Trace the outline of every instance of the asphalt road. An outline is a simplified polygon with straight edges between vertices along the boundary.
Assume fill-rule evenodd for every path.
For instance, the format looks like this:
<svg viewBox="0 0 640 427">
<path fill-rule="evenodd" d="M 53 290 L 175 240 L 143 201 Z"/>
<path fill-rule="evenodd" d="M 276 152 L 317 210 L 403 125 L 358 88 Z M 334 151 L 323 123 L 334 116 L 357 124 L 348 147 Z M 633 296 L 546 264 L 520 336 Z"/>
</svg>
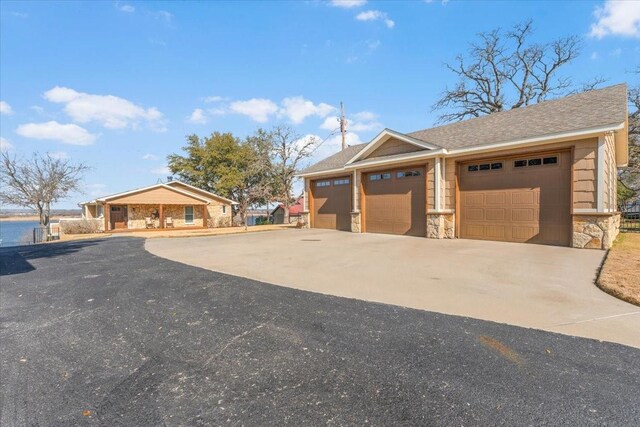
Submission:
<svg viewBox="0 0 640 427">
<path fill-rule="evenodd" d="M 640 351 L 631 347 L 453 316 L 310 293 L 212 272 L 161 259 L 146 252 L 140 239 L 116 238 L 105 240 L 53 244 L 36 247 L 0 250 L 0 426 L 64 425 L 336 425 L 638 425 L 640 421 Z M 254 262 L 268 262 L 268 254 Z"/>
</svg>

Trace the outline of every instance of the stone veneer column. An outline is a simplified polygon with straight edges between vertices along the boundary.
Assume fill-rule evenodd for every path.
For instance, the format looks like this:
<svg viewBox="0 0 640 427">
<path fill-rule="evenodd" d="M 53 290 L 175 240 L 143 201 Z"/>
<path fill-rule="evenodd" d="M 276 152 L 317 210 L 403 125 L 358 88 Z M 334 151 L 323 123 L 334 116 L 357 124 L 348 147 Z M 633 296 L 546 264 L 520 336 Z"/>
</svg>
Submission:
<svg viewBox="0 0 640 427">
<path fill-rule="evenodd" d="M 428 213 L 426 216 L 426 238 L 445 239 L 451 239 L 455 238 L 455 214 L 451 213 Z"/>
<path fill-rule="evenodd" d="M 361 212 L 357 211 L 353 211 L 355 212 L 351 212 L 351 232 L 358 233 L 362 232 L 361 231 Z"/>
<path fill-rule="evenodd" d="M 304 212 L 301 212 L 300 217 L 302 224 L 301 228 L 305 228 L 306 229 L 310 228 L 310 212 L 306 211 L 302 211 Z"/>
<path fill-rule="evenodd" d="M 620 221 L 620 214 L 604 215 L 573 215 L 572 247 L 577 248 L 583 248 L 606 249 L 610 248 L 619 231 Z"/>
</svg>

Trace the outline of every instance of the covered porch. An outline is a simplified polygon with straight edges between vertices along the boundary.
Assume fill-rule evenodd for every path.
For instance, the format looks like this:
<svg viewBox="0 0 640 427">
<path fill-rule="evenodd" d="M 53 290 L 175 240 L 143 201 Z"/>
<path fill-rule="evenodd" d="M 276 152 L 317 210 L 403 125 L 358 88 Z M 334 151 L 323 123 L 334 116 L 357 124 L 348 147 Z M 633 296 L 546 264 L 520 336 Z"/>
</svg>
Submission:
<svg viewBox="0 0 640 427">
<path fill-rule="evenodd" d="M 132 204 L 104 203 L 104 229 L 108 231 L 119 232 L 149 230 L 188 229 L 207 228 L 207 204 L 195 200 L 190 204 L 139 203 Z"/>
</svg>

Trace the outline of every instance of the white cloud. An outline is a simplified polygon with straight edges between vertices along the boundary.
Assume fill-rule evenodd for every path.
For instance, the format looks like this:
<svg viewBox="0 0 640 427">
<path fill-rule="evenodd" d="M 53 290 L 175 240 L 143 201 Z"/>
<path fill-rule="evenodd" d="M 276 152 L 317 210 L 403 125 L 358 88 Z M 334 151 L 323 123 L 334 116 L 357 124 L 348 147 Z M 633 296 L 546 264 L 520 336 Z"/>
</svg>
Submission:
<svg viewBox="0 0 640 427">
<path fill-rule="evenodd" d="M 60 151 L 56 152 L 49 152 L 48 155 L 52 158 L 61 160 L 70 158 L 69 154 L 63 151 Z"/>
<path fill-rule="evenodd" d="M 228 111 L 224 108 L 211 108 L 213 109 L 208 109 L 207 112 L 212 115 L 223 115 L 227 113 Z"/>
<path fill-rule="evenodd" d="M 335 107 L 325 103 L 314 104 L 312 101 L 306 100 L 301 96 L 284 98 L 281 103 L 282 107 L 278 113 L 281 116 L 287 117 L 293 124 L 301 124 L 308 116 L 316 116 L 323 118 L 335 111 Z"/>
<path fill-rule="evenodd" d="M 212 103 L 226 101 L 227 99 L 227 98 L 220 96 L 209 96 L 204 98 L 204 102 L 207 103 Z"/>
<path fill-rule="evenodd" d="M 240 114 L 246 115 L 256 122 L 263 123 L 268 121 L 270 116 L 274 114 L 278 111 L 277 105 L 272 101 L 268 99 L 258 98 L 253 98 L 246 101 L 235 101 L 231 103 L 229 107 L 231 111 Z"/>
<path fill-rule="evenodd" d="M 339 117 L 330 116 L 325 118 L 324 122 L 320 125 L 320 128 L 326 130 L 330 131 L 334 131 L 338 130 L 340 126 L 339 123 Z"/>
<path fill-rule="evenodd" d="M 44 108 L 40 106 L 34 105 L 29 108 L 35 111 L 35 112 L 39 114 L 43 114 L 44 112 Z"/>
<path fill-rule="evenodd" d="M 146 109 L 125 99 L 111 95 L 95 95 L 76 91 L 69 88 L 57 86 L 43 94 L 44 98 L 51 102 L 65 104 L 64 110 L 73 120 L 80 123 L 97 122 L 110 129 L 118 129 L 127 128 L 138 129 L 140 122 L 146 122 L 151 129 L 157 131 L 166 131 L 163 114 L 154 107 Z"/>
<path fill-rule="evenodd" d="M 359 7 L 365 5 L 367 2 L 367 0 L 330 0 L 329 3 L 330 6 L 335 7 L 343 8 L 347 9 Z"/>
<path fill-rule="evenodd" d="M 14 147 L 9 141 L 3 137 L 0 137 L 0 151 L 8 151 L 13 149 Z"/>
<path fill-rule="evenodd" d="M 206 123 L 207 119 L 203 110 L 197 107 L 188 118 L 187 121 L 191 123 L 202 124 Z"/>
<path fill-rule="evenodd" d="M 593 51 L 590 56 L 590 59 L 592 60 L 596 60 L 600 57 L 599 56 L 597 52 Z"/>
<path fill-rule="evenodd" d="M 13 11 L 15 12 L 11 12 L 12 15 L 16 17 L 24 19 L 28 18 L 29 15 L 27 13 L 19 12 Z"/>
<path fill-rule="evenodd" d="M 130 13 L 131 13 L 135 12 L 135 8 L 131 5 L 127 4 L 120 4 L 120 2 L 116 1 L 115 5 L 117 9 L 123 12 Z"/>
<path fill-rule="evenodd" d="M 353 118 L 360 121 L 369 121 L 376 120 L 379 116 L 376 114 L 372 112 L 367 111 L 363 111 L 361 112 L 355 113 L 353 114 Z"/>
<path fill-rule="evenodd" d="M 142 158 L 144 160 L 156 160 L 159 158 L 156 155 L 148 153 L 148 154 L 143 155 Z"/>
<path fill-rule="evenodd" d="M 621 55 L 622 53 L 622 49 L 620 48 L 616 48 L 610 52 L 610 55 L 616 57 Z"/>
<path fill-rule="evenodd" d="M 356 15 L 356 19 L 360 21 L 375 21 L 380 20 L 384 22 L 387 27 L 391 29 L 395 26 L 395 22 L 388 17 L 387 13 L 376 10 L 367 10 L 369 11 L 364 11 Z"/>
<path fill-rule="evenodd" d="M 13 114 L 13 110 L 11 106 L 6 102 L 4 101 L 0 101 L 0 114 L 6 115 L 10 115 Z"/>
<path fill-rule="evenodd" d="M 608 35 L 632 37 L 640 38 L 640 1 L 607 0 L 603 6 L 597 7 L 594 12 L 597 21 L 591 25 L 590 36 L 600 39 Z"/>
<path fill-rule="evenodd" d="M 151 173 L 158 175 L 168 176 L 172 175 L 172 173 L 170 169 L 166 166 L 161 167 L 155 168 L 151 170 Z"/>
<path fill-rule="evenodd" d="M 16 129 L 16 133 L 27 138 L 58 141 L 62 143 L 74 145 L 89 145 L 93 143 L 98 135 L 91 134 L 85 129 L 74 124 L 61 124 L 55 121 L 50 121 L 43 123 L 30 123 L 21 125 Z"/>
</svg>

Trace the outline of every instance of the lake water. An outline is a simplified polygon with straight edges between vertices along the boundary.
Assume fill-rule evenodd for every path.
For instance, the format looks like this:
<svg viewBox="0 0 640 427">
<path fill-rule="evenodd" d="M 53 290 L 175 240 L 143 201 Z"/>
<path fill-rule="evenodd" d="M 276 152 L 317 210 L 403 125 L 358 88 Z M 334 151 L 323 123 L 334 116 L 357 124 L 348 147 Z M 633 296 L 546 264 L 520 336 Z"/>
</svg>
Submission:
<svg viewBox="0 0 640 427">
<path fill-rule="evenodd" d="M 16 246 L 21 245 L 32 243 L 32 236 L 33 228 L 39 225 L 38 221 L 0 221 L 0 247 Z"/>
</svg>

